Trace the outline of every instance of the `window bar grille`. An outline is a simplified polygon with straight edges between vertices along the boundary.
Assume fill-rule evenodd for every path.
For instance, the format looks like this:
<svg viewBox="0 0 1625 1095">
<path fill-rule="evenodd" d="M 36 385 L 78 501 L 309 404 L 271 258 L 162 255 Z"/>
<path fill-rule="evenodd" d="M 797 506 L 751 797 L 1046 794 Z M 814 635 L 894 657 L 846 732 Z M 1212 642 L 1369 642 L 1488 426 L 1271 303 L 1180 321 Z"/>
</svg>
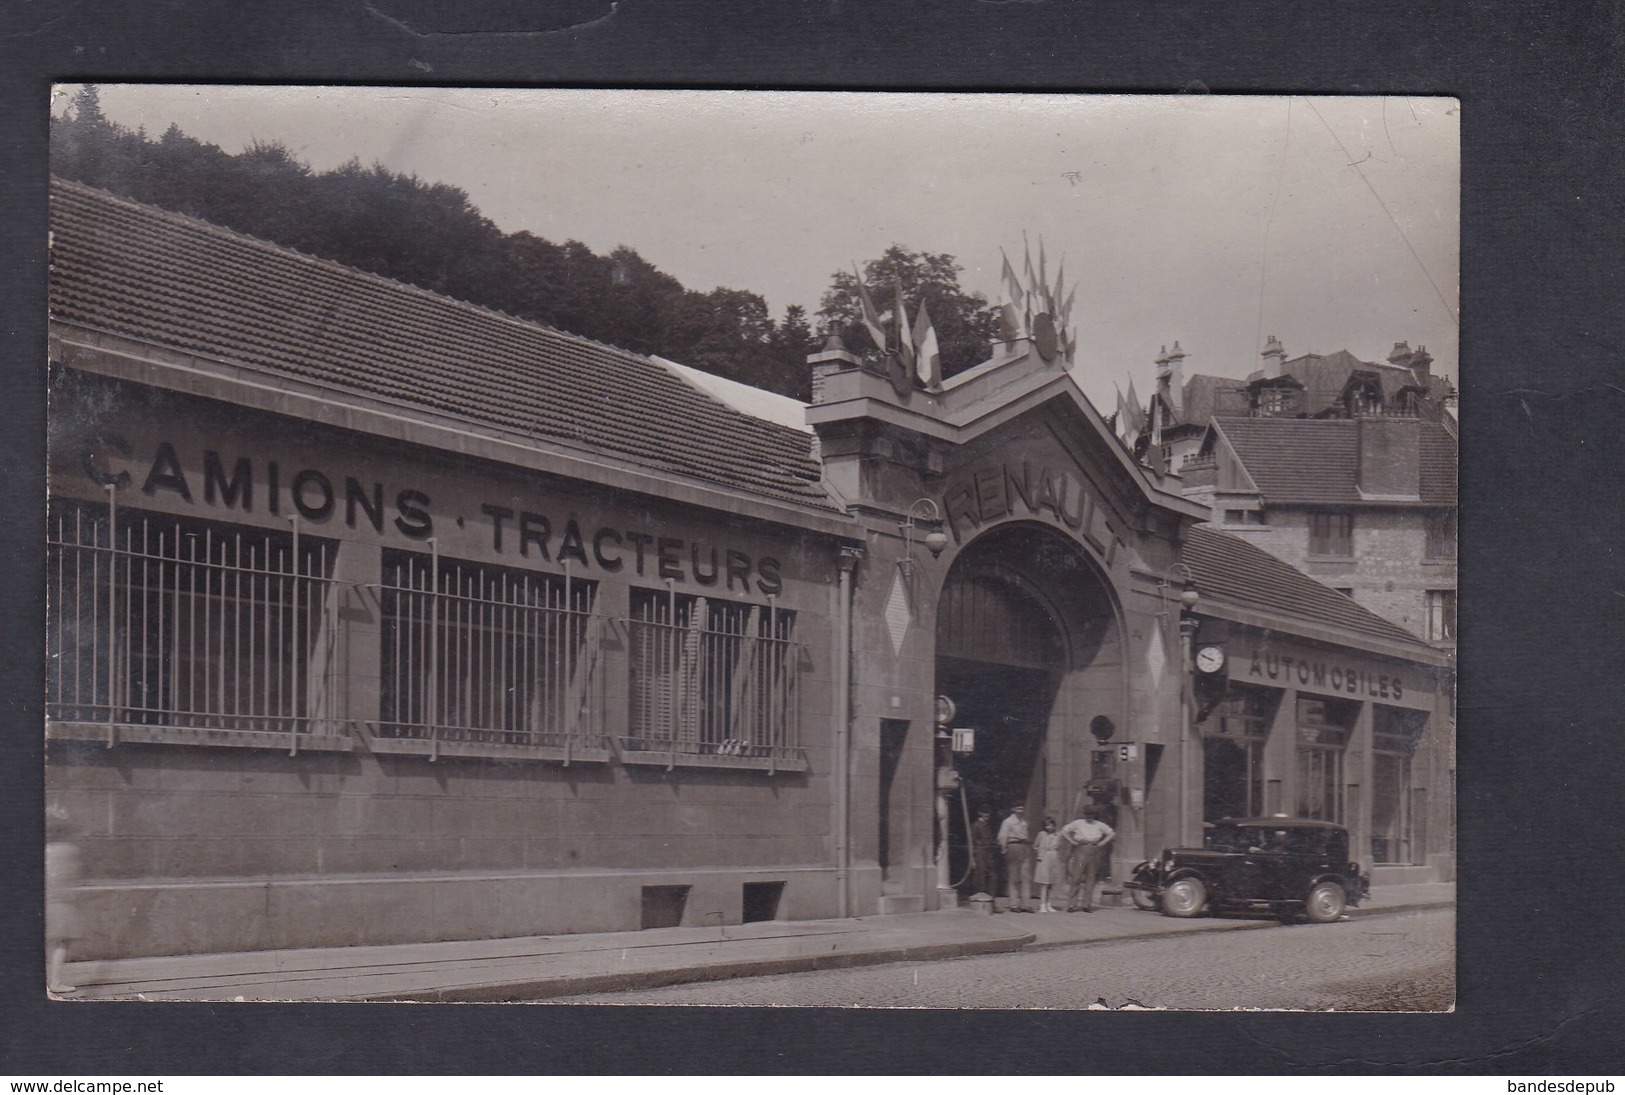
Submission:
<svg viewBox="0 0 1625 1095">
<path fill-rule="evenodd" d="M 428 631 L 429 653 L 426 666 L 425 713 L 430 741 L 430 762 L 437 761 L 439 753 L 439 728 L 438 707 L 439 609 L 440 593 L 438 555 L 438 538 L 429 538 L 428 543 L 431 552 L 430 579 L 430 615 Z"/>
<path fill-rule="evenodd" d="M 780 668 L 785 651 L 779 640 L 777 623 L 776 594 L 769 594 L 767 617 L 767 649 L 765 693 L 766 713 L 765 740 L 767 748 L 770 775 L 775 774 L 781 737 L 779 721 L 779 690 L 782 677 Z"/>
<path fill-rule="evenodd" d="M 297 512 L 288 516 L 291 531 L 293 587 L 291 600 L 295 607 L 293 623 L 297 626 L 300 620 L 309 620 L 308 603 L 302 603 L 302 598 L 308 598 L 309 590 L 301 579 L 300 527 Z M 310 652 L 302 651 L 298 635 L 292 637 L 293 643 L 291 698 L 295 699 L 304 693 L 299 680 L 300 667 Z M 299 721 L 296 717 L 289 720 L 289 756 L 297 755 L 298 747 Z M 282 625 L 283 613 L 274 613 L 278 621 L 277 628 L 280 633 L 286 625 Z M 279 635 L 282 644 L 286 644 L 290 636 Z M 267 544 L 267 565 L 270 560 L 270 550 Z M 270 681 L 267 679 L 267 693 L 270 694 Z M 267 617 L 274 614 L 267 611 Z"/>
<path fill-rule="evenodd" d="M 758 606 L 751 605 L 740 620 L 740 636 L 726 661 L 721 657 L 714 659 L 713 674 L 721 677 L 727 673 L 727 663 L 732 663 L 733 677 L 729 691 L 729 723 L 725 735 L 739 744 L 723 743 L 723 748 L 747 749 L 750 743 L 743 736 L 749 734 L 750 714 L 758 698 L 755 680 L 757 647 L 756 634 L 760 624 Z"/>
<path fill-rule="evenodd" d="M 655 633 L 667 647 L 665 651 L 670 683 L 668 687 L 669 749 L 667 772 L 674 770 L 677 745 L 680 735 L 682 693 L 681 688 L 681 656 L 682 644 L 677 641 L 678 628 L 677 599 L 674 580 L 669 577 L 666 581 L 668 597 L 667 627 L 656 627 Z"/>
<path fill-rule="evenodd" d="M 117 507 L 116 498 L 117 482 L 107 484 L 110 553 L 108 559 L 109 578 L 108 627 L 108 721 L 105 748 L 112 749 L 117 741 L 117 722 L 118 654 L 116 609 L 119 590 L 117 556 Z M 93 593 L 93 633 L 100 634 L 99 620 L 95 620 L 99 606 Z M 93 566 L 99 566 L 96 553 L 93 553 Z M 76 535 L 75 542 L 83 538 Z M 93 579 L 92 590 L 96 587 Z"/>
<path fill-rule="evenodd" d="M 547 695 L 560 697 L 556 723 L 565 733 L 565 765 L 569 766 L 573 759 L 573 745 L 577 735 L 584 732 L 582 712 L 586 700 L 589 675 L 597 652 L 585 649 L 587 643 L 596 641 L 587 635 L 589 621 L 577 617 L 571 561 L 565 560 L 565 596 L 559 612 L 549 617 L 554 633 L 552 648 L 564 652 L 560 657 L 549 659 L 547 670 L 553 679 L 548 684 Z M 570 659 L 572 651 L 576 660 L 573 666 Z"/>
</svg>

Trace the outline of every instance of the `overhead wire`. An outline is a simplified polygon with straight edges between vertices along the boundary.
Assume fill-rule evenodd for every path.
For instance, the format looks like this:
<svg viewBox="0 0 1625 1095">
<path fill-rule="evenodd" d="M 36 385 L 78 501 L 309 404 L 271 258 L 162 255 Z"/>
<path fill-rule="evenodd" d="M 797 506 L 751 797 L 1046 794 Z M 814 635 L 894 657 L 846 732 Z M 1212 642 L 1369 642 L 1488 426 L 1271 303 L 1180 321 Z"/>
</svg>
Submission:
<svg viewBox="0 0 1625 1095">
<path fill-rule="evenodd" d="M 1447 315 L 1459 328 L 1459 320 L 1433 276 L 1403 229 L 1360 166 L 1360 162 L 1355 162 L 1345 145 L 1309 97 L 1305 97 L 1305 102 L 1320 121 L 1342 152 L 1347 163 L 1356 173 L 1390 221 L 1436 294 Z"/>
</svg>

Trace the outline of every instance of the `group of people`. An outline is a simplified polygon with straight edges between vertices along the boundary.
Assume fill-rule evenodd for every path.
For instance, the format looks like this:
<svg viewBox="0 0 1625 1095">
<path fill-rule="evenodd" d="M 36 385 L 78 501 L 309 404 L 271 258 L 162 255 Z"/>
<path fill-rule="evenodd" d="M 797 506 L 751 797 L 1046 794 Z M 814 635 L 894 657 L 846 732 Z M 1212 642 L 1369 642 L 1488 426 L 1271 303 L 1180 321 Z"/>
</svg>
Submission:
<svg viewBox="0 0 1625 1095">
<path fill-rule="evenodd" d="M 983 806 L 971 833 L 975 856 L 973 883 L 980 892 L 992 893 L 995 856 L 1002 856 L 1005 864 L 1009 912 L 1093 912 L 1095 890 L 1116 832 L 1101 820 L 1095 806 L 1085 807 L 1077 818 L 1058 828 L 1054 817 L 1046 817 L 1038 835 L 1032 835 L 1024 806 L 1016 805 L 993 834 L 991 809 Z M 1051 896 L 1058 886 L 1067 904 L 1064 910 L 1051 904 Z M 1029 904 L 1034 883 L 1039 887 L 1039 903 L 1036 909 Z"/>
</svg>

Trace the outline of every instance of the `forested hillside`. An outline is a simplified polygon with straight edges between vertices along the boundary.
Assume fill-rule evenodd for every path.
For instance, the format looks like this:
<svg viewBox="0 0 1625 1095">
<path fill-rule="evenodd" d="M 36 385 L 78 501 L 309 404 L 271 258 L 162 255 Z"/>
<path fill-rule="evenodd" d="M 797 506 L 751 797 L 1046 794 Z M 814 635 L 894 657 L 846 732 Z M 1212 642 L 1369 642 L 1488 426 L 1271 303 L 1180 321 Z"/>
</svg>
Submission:
<svg viewBox="0 0 1625 1095">
<path fill-rule="evenodd" d="M 577 240 L 556 243 L 524 231 L 504 233 L 480 213 L 463 190 L 353 161 L 331 171 L 314 171 L 277 143 L 258 143 L 236 155 L 187 136 L 173 125 L 157 140 L 107 121 L 94 86 L 86 86 L 65 115 L 52 121 L 51 170 L 56 174 L 374 273 L 642 353 L 656 354 L 735 380 L 805 400 L 810 394 L 806 357 L 815 344 L 803 308 L 792 305 L 776 323 L 760 294 L 738 289 L 690 290 L 625 246 L 601 256 Z"/>
</svg>

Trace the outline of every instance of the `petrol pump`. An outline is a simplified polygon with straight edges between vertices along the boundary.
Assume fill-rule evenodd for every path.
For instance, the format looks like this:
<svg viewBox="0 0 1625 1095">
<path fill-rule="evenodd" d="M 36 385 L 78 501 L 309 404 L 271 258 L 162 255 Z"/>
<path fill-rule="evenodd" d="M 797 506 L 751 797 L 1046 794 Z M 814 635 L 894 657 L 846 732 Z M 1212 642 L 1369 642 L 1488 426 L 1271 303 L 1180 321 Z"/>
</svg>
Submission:
<svg viewBox="0 0 1625 1095">
<path fill-rule="evenodd" d="M 949 845 L 951 811 L 956 797 L 963 798 L 960 777 L 954 765 L 956 732 L 951 726 L 958 709 L 948 696 L 938 696 L 936 701 L 935 730 L 936 813 L 935 820 L 935 855 L 938 908 L 954 908 L 958 906 L 958 895 L 951 876 Z"/>
<path fill-rule="evenodd" d="M 1118 807 L 1122 797 L 1123 783 L 1120 773 L 1126 770 L 1125 763 L 1134 759 L 1136 750 L 1132 743 L 1111 744 L 1116 728 L 1111 719 L 1104 715 L 1098 715 L 1090 721 L 1089 730 L 1096 743 L 1091 749 L 1089 775 L 1084 787 L 1084 794 L 1097 811 L 1097 817 L 1115 830 L 1118 826 Z"/>
</svg>

